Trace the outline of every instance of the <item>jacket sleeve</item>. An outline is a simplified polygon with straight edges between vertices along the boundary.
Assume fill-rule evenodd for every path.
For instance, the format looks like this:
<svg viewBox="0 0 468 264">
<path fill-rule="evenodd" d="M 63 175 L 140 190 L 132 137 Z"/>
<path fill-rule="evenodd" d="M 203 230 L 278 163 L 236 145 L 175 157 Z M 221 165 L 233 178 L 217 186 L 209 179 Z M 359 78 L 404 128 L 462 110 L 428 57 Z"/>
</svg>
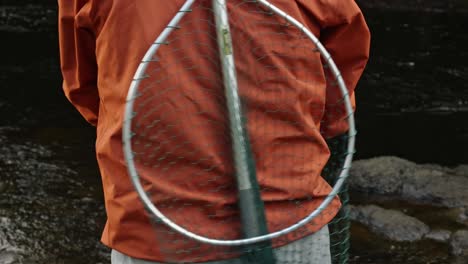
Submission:
<svg viewBox="0 0 468 264">
<path fill-rule="evenodd" d="M 306 8 L 312 20 L 319 24 L 321 29 L 319 38 L 322 43 L 330 54 L 337 66 L 346 84 L 352 103 L 353 109 L 355 106 L 355 99 L 354 90 L 363 72 L 369 57 L 370 41 L 370 33 L 365 21 L 364 16 L 354 0 L 299 0 Z M 334 78 L 327 78 L 326 105 L 321 126 L 321 131 L 325 138 L 332 138 L 348 131 L 347 117 L 345 109 L 341 101 L 342 96 Z M 331 76 L 327 73 L 327 77 Z"/>
<path fill-rule="evenodd" d="M 61 69 L 63 78 L 63 87 L 65 95 L 87 121 L 93 125 L 97 124 L 99 108 L 99 96 L 97 86 L 97 66 L 95 52 L 95 38 L 91 27 L 90 18 L 90 3 L 86 0 L 58 0 L 59 8 L 59 41 Z"/>
</svg>

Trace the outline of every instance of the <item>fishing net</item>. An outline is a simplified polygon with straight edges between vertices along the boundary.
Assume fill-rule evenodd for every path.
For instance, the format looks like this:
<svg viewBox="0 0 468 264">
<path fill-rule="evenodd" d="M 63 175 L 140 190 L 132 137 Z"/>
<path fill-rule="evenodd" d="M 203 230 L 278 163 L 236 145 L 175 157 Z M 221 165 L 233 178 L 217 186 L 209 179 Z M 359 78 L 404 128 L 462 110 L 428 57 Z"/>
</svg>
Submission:
<svg viewBox="0 0 468 264">
<path fill-rule="evenodd" d="M 329 55 L 310 33 L 290 19 L 302 15 L 296 5 L 283 6 L 291 17 L 285 15 L 263 1 L 227 1 L 230 30 L 217 27 L 212 1 L 199 0 L 186 2 L 154 43 L 142 61 L 129 93 L 124 128 L 125 153 L 134 185 L 148 210 L 154 226 L 154 240 L 148 242 L 161 262 L 181 263 L 231 259 L 238 259 L 236 263 L 275 263 L 265 258 L 272 252 L 277 263 L 319 263 L 331 253 L 332 263 L 346 263 L 349 245 L 349 225 L 346 206 L 348 199 L 344 183 L 354 147 L 354 128 L 351 103 L 343 81 Z M 226 83 L 231 83 L 231 77 L 236 80 L 241 105 L 234 111 L 240 114 L 247 137 L 240 142 L 257 181 L 251 186 L 241 186 L 233 147 L 236 135 L 230 122 L 233 112 L 227 99 Z M 239 207 L 239 201 L 257 191 L 261 196 L 261 202 L 248 212 Z M 258 213 L 265 215 L 264 227 L 249 226 L 248 218 Z M 224 55 L 232 55 L 235 62 L 231 65 L 219 59 Z M 236 76 L 226 77 L 226 69 Z M 330 234 L 324 233 L 328 222 Z"/>
</svg>

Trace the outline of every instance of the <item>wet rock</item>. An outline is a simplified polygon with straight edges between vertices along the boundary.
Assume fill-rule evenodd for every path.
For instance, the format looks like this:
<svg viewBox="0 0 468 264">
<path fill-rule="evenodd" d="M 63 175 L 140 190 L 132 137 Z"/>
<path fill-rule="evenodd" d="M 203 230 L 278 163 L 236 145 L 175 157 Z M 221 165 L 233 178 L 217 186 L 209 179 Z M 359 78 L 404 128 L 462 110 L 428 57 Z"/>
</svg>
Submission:
<svg viewBox="0 0 468 264">
<path fill-rule="evenodd" d="M 395 194 L 400 193 L 403 185 L 403 179 L 408 177 L 408 174 L 412 174 L 416 164 L 396 157 L 387 157 L 383 158 L 377 158 L 366 160 L 360 160 L 354 162 L 350 171 L 349 186 L 351 190 L 382 194 Z"/>
<path fill-rule="evenodd" d="M 452 208 L 463 207 L 468 207 L 468 192 L 465 190 L 468 185 L 468 177 L 462 177 L 452 169 L 446 168 L 436 165 L 419 165 L 403 159 L 395 157 L 381 157 L 372 159 L 355 161 L 350 172 L 349 186 L 352 191 L 380 194 L 386 195 L 390 194 L 399 196 L 405 199 L 440 206 L 444 206 Z"/>
<path fill-rule="evenodd" d="M 12 262 L 16 264 L 19 257 L 25 257 L 23 263 L 84 263 L 109 262 L 108 249 L 99 243 L 99 238 L 104 222 L 104 210 L 102 202 L 94 193 L 84 179 L 83 175 L 67 166 L 50 147 L 46 147 L 30 142 L 22 138 L 12 140 L 10 130 L 4 130 L 0 129 L 0 173 L 1 181 L 6 183 L 7 188 L 0 195 L 0 216 L 7 217 L 9 224 L 0 223 L 0 238 L 4 238 L 3 243 L 8 250 L 3 250 L 0 242 L 0 264 Z M 86 256 L 82 256 L 82 252 L 87 252 Z M 24 255 L 19 249 L 24 250 Z"/>
<path fill-rule="evenodd" d="M 461 176 L 465 176 L 468 177 L 468 165 L 461 165 L 457 166 L 454 170 L 454 173 Z"/>
<path fill-rule="evenodd" d="M 450 207 L 468 206 L 468 192 L 466 192 L 466 186 L 468 186 L 468 178 L 450 175 L 443 171 L 427 169 L 421 166 L 418 166 L 413 175 L 404 179 L 403 188 L 401 193 L 404 197 L 416 200 L 427 201 L 434 204 Z"/>
<path fill-rule="evenodd" d="M 450 239 L 452 233 L 450 231 L 446 230 L 434 230 L 432 231 L 431 231 L 425 235 L 425 238 L 433 240 L 439 242 L 448 242 Z"/>
<path fill-rule="evenodd" d="M 23 259 L 23 255 L 27 252 L 25 249 L 17 246 L 14 240 L 17 235 L 18 235 L 16 231 L 14 226 L 8 218 L 4 217 L 0 217 L 0 263 L 5 264 L 16 264 L 20 263 Z"/>
<path fill-rule="evenodd" d="M 468 208 L 466 207 L 464 208 L 460 208 L 459 211 L 458 217 L 456 219 L 457 222 L 465 225 L 468 226 Z"/>
<path fill-rule="evenodd" d="M 444 214 L 445 217 L 450 220 L 457 223 L 464 225 L 468 227 L 468 209 L 466 208 L 460 207 L 462 208 L 452 208 L 447 210 Z"/>
<path fill-rule="evenodd" d="M 8 251 L 3 251 L 3 249 L 0 253 L 0 263 L 5 264 L 16 264 L 21 263 L 21 260 L 18 255 L 12 252 Z"/>
<path fill-rule="evenodd" d="M 410 242 L 419 240 L 423 238 L 428 234 L 430 230 L 428 226 L 419 220 L 415 218 L 398 211 L 385 209 L 374 205 L 368 205 L 364 206 L 350 206 L 350 218 L 366 226 L 375 233 L 382 235 L 388 239 L 401 242 L 407 241 Z"/>
<path fill-rule="evenodd" d="M 468 230 L 459 230 L 453 234 L 452 238 L 450 243 L 451 247 L 452 254 L 456 256 L 462 256 L 468 258 Z"/>
</svg>

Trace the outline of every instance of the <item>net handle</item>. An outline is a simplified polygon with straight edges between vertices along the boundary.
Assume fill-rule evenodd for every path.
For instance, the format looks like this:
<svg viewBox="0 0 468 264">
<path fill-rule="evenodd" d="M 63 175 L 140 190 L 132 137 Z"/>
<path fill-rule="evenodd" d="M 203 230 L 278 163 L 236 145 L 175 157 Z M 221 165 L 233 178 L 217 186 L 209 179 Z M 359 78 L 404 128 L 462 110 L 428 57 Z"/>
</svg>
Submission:
<svg viewBox="0 0 468 264">
<path fill-rule="evenodd" d="M 169 227 L 183 235 L 202 243 L 219 246 L 237 246 L 248 245 L 274 239 L 296 230 L 305 225 L 318 216 L 324 210 L 325 210 L 338 194 L 348 177 L 354 152 L 356 131 L 352 105 L 346 85 L 336 65 L 328 52 L 315 35 L 297 20 L 266 0 L 257 0 L 258 3 L 280 16 L 303 32 L 316 46 L 321 55 L 327 62 L 336 79 L 344 100 L 349 127 L 348 134 L 348 142 L 346 158 L 343 167 L 337 181 L 332 190 L 316 210 L 293 225 L 278 231 L 265 235 L 249 238 L 233 240 L 224 240 L 214 239 L 198 235 L 178 225 L 165 216 L 153 203 L 141 184 L 134 162 L 134 156 L 131 145 L 131 141 L 133 134 L 131 130 L 131 121 L 134 115 L 133 110 L 134 101 L 137 96 L 137 90 L 141 80 L 146 79 L 145 72 L 149 62 L 153 61 L 153 56 L 171 33 L 177 26 L 186 13 L 191 12 L 191 7 L 196 0 L 187 0 L 167 26 L 148 50 L 137 69 L 127 95 L 122 135 L 124 155 L 127 162 L 127 168 L 133 185 L 141 200 L 149 212 Z"/>
</svg>

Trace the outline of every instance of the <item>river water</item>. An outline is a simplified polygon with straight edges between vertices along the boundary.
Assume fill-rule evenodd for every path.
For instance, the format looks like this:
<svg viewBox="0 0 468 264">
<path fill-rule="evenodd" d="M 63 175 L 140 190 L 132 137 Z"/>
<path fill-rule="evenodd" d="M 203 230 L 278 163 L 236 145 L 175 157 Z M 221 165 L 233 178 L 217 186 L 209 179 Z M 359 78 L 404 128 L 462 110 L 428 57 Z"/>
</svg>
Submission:
<svg viewBox="0 0 468 264">
<path fill-rule="evenodd" d="M 468 57 L 468 36 L 466 32 L 468 17 L 466 12 L 457 13 L 453 12 L 395 11 L 370 9 L 366 14 L 373 34 L 372 51 L 370 62 L 357 93 L 359 107 L 357 112 L 358 124 L 360 132 L 358 150 L 361 158 L 377 155 L 388 154 L 395 155 L 419 162 L 431 162 L 449 165 L 454 165 L 468 161 L 468 151 L 460 146 L 468 146 L 468 123 L 463 121 L 468 117 L 468 65 L 466 61 Z"/>
<path fill-rule="evenodd" d="M 48 263 L 105 263 L 108 258 L 107 250 L 97 242 L 105 219 L 98 168 L 94 156 L 94 130 L 86 124 L 64 98 L 60 85 L 59 61 L 56 35 L 52 28 L 30 30 L 27 23 L 20 27 L 11 27 L 11 22 L 8 27 L 0 27 L 1 44 L 0 55 L 0 85 L 2 92 L 0 97 L 0 217 L 11 219 L 14 225 L 24 233 L 24 244 L 29 248 L 39 250 L 32 260 Z M 359 159 L 385 155 L 394 155 L 422 163 L 435 163 L 452 166 L 468 162 L 468 84 L 468 36 L 466 29 L 468 25 L 468 12 L 461 10 L 388 8 L 370 6 L 364 9 L 373 35 L 371 60 L 357 91 L 358 110 L 356 114 L 359 133 L 357 149 Z M 352 250 L 353 257 L 366 256 L 356 263 L 393 263 L 380 248 L 378 242 L 370 249 L 355 245 Z M 432 245 L 408 246 L 400 256 L 399 263 L 404 263 L 404 257 L 424 255 Z M 406 263 L 446 263 L 443 246 L 433 262 L 422 258 Z M 377 240 L 357 225 L 354 229 L 358 237 L 367 237 L 360 242 Z M 54 7 L 48 6 L 44 16 L 55 16 Z M 49 26 L 55 23 L 44 23 Z"/>
</svg>

